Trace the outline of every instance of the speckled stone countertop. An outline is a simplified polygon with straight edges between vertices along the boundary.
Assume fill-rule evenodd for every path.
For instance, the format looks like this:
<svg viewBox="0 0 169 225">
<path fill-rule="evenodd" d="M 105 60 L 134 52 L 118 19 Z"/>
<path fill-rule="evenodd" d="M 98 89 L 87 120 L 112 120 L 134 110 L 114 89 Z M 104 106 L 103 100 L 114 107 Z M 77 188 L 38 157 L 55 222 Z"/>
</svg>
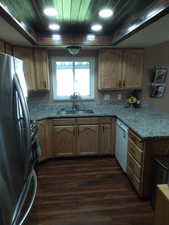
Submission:
<svg viewBox="0 0 169 225">
<path fill-rule="evenodd" d="M 30 104 L 29 107 L 30 111 L 31 119 L 35 120 L 39 120 L 49 118 L 53 118 L 84 117 L 107 116 L 116 116 L 130 128 L 134 130 L 139 136 L 146 139 L 147 138 L 169 137 L 169 113 L 161 113 L 150 108 L 149 107 L 145 108 L 134 109 L 126 108 L 124 104 L 82 104 L 80 109 L 92 109 L 94 112 L 94 114 L 85 114 L 79 115 L 71 114 L 67 115 L 59 114 L 59 112 L 62 108 L 71 110 L 71 104 Z"/>
</svg>

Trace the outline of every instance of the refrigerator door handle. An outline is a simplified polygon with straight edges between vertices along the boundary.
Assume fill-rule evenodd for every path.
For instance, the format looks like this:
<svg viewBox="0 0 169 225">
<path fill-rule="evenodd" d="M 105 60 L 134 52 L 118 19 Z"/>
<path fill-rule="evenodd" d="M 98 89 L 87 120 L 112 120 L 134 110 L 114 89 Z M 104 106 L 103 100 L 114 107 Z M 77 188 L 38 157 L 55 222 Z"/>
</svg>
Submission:
<svg viewBox="0 0 169 225">
<path fill-rule="evenodd" d="M 25 213 L 22 217 L 18 223 L 18 225 L 22 225 L 29 213 L 31 209 L 34 202 L 37 190 L 37 176 L 35 171 L 33 168 L 32 174 L 32 178 L 34 182 L 34 187 L 33 194 L 31 200 L 31 201 L 28 208 L 27 209 Z"/>
</svg>

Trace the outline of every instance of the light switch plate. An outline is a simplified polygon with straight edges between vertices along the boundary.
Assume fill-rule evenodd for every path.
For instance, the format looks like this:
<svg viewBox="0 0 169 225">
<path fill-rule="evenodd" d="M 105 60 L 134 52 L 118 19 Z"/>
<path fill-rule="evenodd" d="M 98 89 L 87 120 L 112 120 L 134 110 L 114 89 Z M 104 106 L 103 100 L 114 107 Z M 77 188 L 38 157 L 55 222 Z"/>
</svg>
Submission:
<svg viewBox="0 0 169 225">
<path fill-rule="evenodd" d="M 104 100 L 107 101 L 111 100 L 110 99 L 110 94 L 105 94 L 104 96 Z"/>
<path fill-rule="evenodd" d="M 117 99 L 120 100 L 122 99 L 122 94 L 120 92 L 117 96 Z"/>
</svg>

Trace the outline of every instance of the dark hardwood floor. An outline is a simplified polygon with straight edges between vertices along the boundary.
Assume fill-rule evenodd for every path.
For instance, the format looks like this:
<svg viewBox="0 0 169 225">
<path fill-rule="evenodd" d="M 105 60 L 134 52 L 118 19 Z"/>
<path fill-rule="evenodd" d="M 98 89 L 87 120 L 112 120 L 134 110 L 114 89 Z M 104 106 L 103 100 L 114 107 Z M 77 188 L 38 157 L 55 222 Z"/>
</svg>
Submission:
<svg viewBox="0 0 169 225">
<path fill-rule="evenodd" d="M 110 158 L 98 158 L 94 159 L 82 159 L 58 160 L 53 160 L 42 163 L 39 167 L 38 172 L 38 191 L 36 201 L 29 217 L 27 220 L 26 224 L 33 225 L 153 225 L 153 212 L 149 202 L 140 200 L 131 186 L 127 178 L 123 173 L 114 159 Z"/>
</svg>

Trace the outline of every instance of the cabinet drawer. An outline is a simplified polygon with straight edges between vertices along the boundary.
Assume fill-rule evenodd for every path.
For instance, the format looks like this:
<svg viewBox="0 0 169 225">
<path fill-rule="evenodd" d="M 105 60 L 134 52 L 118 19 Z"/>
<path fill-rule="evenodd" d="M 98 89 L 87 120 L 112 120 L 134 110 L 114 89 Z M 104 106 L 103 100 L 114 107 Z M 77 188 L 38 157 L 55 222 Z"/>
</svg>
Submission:
<svg viewBox="0 0 169 225">
<path fill-rule="evenodd" d="M 128 167 L 130 167 L 133 171 L 134 174 L 139 178 L 141 178 L 142 172 L 142 168 L 132 156 L 129 152 L 128 155 Z"/>
<path fill-rule="evenodd" d="M 130 138 L 129 137 L 128 146 L 128 151 L 134 158 L 135 159 L 136 159 L 138 163 L 142 164 L 143 158 L 143 151 L 140 151 L 142 150 L 138 148 Z"/>
<path fill-rule="evenodd" d="M 74 125 L 75 123 L 75 119 L 73 118 L 66 118 L 62 119 L 58 118 L 60 119 L 52 119 L 48 121 L 50 122 L 47 122 L 51 125 L 55 125 L 53 126 L 58 125 Z"/>
<path fill-rule="evenodd" d="M 83 125 L 87 124 L 88 125 L 98 124 L 99 122 L 99 118 L 97 117 L 90 117 L 86 118 L 77 118 L 77 124 Z"/>
<path fill-rule="evenodd" d="M 132 169 L 129 167 L 127 169 L 127 174 L 131 182 L 136 190 L 139 194 L 140 196 L 142 193 L 142 185 L 140 181 L 133 173 Z"/>
<path fill-rule="evenodd" d="M 144 147 L 143 143 L 141 138 L 135 134 L 132 130 L 129 130 L 129 138 L 131 138 L 131 139 L 139 148 L 143 149 Z"/>
</svg>

